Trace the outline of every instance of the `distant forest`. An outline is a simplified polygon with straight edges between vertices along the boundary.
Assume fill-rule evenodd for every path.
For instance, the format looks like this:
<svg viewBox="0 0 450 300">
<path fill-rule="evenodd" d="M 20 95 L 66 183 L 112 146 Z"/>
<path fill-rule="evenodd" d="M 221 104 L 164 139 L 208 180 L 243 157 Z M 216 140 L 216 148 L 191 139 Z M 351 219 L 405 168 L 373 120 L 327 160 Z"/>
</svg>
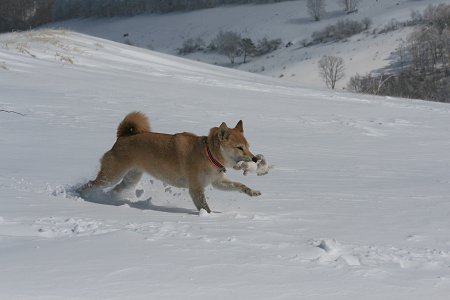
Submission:
<svg viewBox="0 0 450 300">
<path fill-rule="evenodd" d="M 26 30 L 47 23 L 74 18 L 100 17 L 104 18 L 120 16 L 132 16 L 147 13 L 166 13 L 178 11 L 187 11 L 233 4 L 259 4 L 280 2 L 293 0 L 0 0 L 0 32 Z"/>
</svg>

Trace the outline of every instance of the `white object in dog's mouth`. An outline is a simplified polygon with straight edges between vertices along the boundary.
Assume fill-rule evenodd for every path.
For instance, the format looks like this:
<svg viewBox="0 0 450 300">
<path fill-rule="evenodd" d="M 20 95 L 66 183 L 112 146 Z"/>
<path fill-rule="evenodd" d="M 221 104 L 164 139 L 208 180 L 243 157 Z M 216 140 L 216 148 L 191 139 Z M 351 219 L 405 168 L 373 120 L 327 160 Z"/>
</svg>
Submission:
<svg viewBox="0 0 450 300">
<path fill-rule="evenodd" d="M 243 170 L 245 176 L 248 172 L 255 173 L 259 176 L 267 174 L 269 172 L 268 171 L 273 167 L 268 164 L 263 155 L 259 154 L 256 156 L 258 159 L 256 163 L 252 161 L 241 161 L 236 164 L 234 168 L 234 169 L 239 170 Z"/>
</svg>

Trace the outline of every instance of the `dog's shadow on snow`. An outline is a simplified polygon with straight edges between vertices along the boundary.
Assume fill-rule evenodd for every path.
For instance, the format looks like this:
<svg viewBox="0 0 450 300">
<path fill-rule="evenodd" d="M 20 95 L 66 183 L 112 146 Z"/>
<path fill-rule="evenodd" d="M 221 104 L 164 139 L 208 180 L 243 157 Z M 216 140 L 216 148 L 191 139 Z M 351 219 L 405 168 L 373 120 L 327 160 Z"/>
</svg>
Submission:
<svg viewBox="0 0 450 300">
<path fill-rule="evenodd" d="M 150 210 L 162 212 L 184 214 L 194 215 L 198 215 L 198 210 L 191 209 L 158 205 L 152 203 L 152 196 L 144 200 L 132 201 L 128 199 L 120 197 L 119 195 L 114 195 L 110 192 L 96 191 L 94 192 L 90 192 L 85 195 L 81 197 L 84 201 L 93 203 L 97 204 L 115 206 L 126 206 L 142 210 Z"/>
</svg>

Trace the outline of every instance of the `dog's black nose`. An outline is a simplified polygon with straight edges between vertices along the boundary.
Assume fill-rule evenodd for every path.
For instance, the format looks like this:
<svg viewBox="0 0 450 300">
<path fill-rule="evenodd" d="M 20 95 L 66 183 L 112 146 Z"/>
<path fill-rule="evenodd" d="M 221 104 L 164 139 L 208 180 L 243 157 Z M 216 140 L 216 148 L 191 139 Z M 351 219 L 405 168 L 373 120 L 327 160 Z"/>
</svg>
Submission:
<svg viewBox="0 0 450 300">
<path fill-rule="evenodd" d="M 257 157 L 254 156 L 252 159 L 253 162 L 257 163 L 258 160 Z"/>
</svg>

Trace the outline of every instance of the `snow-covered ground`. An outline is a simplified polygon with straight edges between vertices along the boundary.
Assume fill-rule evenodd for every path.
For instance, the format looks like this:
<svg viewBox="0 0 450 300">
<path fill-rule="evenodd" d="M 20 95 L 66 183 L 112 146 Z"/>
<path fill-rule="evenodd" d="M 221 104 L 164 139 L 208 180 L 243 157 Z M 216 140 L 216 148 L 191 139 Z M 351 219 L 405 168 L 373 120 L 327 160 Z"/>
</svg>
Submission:
<svg viewBox="0 0 450 300">
<path fill-rule="evenodd" d="M 255 72 L 296 82 L 309 87 L 324 87 L 324 83 L 319 76 L 317 62 L 324 55 L 331 55 L 343 57 L 346 68 L 346 76 L 337 83 L 337 88 L 345 87 L 350 78 L 358 73 L 362 75 L 387 66 L 392 62 L 392 54 L 411 31 L 411 27 L 383 34 L 372 35 L 374 28 L 377 32 L 393 20 L 401 22 L 410 19 L 413 10 L 422 12 L 428 5 L 449 2 L 442 0 L 362 0 L 357 13 L 347 15 L 338 4 L 338 0 L 326 1 L 326 13 L 321 21 L 315 23 L 306 11 L 306 0 L 299 0 L 263 5 L 251 5 L 229 6 L 190 12 L 175 13 L 162 15 L 144 15 L 133 17 L 105 19 L 77 19 L 49 25 L 54 28 L 66 28 L 123 43 L 130 43 L 137 46 L 171 54 L 177 54 L 177 48 L 181 47 L 184 41 L 190 38 L 201 38 L 208 44 L 220 30 L 238 32 L 244 37 L 249 37 L 256 41 L 265 37 L 270 39 L 281 38 L 284 43 L 280 49 L 268 55 L 252 59 L 247 63 L 235 67 L 246 71 Z M 305 48 L 302 45 L 302 40 L 311 38 L 311 34 L 343 19 L 350 19 L 359 21 L 368 17 L 374 22 L 368 31 L 352 37 L 345 42 L 323 44 Z M 205 54 L 200 52 L 186 56 L 191 59 L 221 65 L 229 65 L 229 59 L 223 55 Z M 292 41 L 293 45 L 287 49 L 283 46 Z M 240 63 L 243 58 L 237 58 L 236 62 Z"/>
<path fill-rule="evenodd" d="M 15 111 L 23 114 L 0 112 L 0 299 L 339 299 L 446 300 L 450 294 L 450 106 L 436 103 L 356 95 L 303 88 L 290 82 L 195 62 L 84 35 L 68 32 L 43 31 L 0 35 L 0 109 Z M 263 153 L 275 167 L 267 176 L 244 175 L 229 169 L 229 176 L 263 192 L 259 198 L 207 189 L 208 201 L 215 214 L 198 216 L 186 191 L 167 187 L 147 176 L 138 187 L 140 198 L 133 192 L 114 203 L 108 198 L 90 202 L 70 195 L 70 188 L 91 179 L 98 170 L 98 158 L 114 144 L 116 126 L 130 110 L 141 110 L 150 116 L 153 130 L 168 133 L 188 131 L 203 135 L 223 121 L 233 125 L 242 118 L 253 153 Z"/>
</svg>

